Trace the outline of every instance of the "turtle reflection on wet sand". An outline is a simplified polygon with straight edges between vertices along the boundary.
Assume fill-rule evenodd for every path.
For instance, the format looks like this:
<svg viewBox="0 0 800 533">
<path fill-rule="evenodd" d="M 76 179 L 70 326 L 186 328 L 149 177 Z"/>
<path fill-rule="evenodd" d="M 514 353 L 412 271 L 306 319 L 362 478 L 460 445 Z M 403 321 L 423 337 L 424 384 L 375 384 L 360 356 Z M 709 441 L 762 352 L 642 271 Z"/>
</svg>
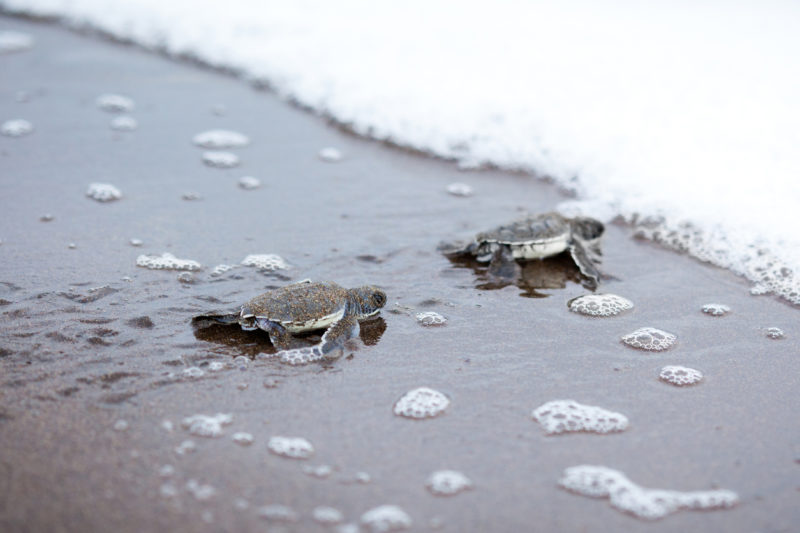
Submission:
<svg viewBox="0 0 800 533">
<path fill-rule="evenodd" d="M 386 293 L 372 285 L 349 289 L 344 288 L 333 282 L 313 282 L 305 280 L 257 296 L 241 306 L 238 312 L 218 314 L 212 313 L 195 316 L 192 321 L 198 326 L 206 322 L 232 325 L 237 324 L 244 330 L 262 330 L 268 333 L 271 342 L 279 351 L 276 355 L 284 362 L 291 364 L 302 364 L 326 358 L 339 357 L 347 341 L 359 334 L 359 321 L 376 315 L 386 303 Z M 312 347 L 291 349 L 291 334 L 326 329 L 319 344 Z"/>
<path fill-rule="evenodd" d="M 600 239 L 604 231 L 604 226 L 600 221 L 586 217 L 567 218 L 557 213 L 546 213 L 540 215 L 530 216 L 476 235 L 473 241 L 466 246 L 442 245 L 439 250 L 451 257 L 459 257 L 470 256 L 481 262 L 489 263 L 489 272 L 493 277 L 501 279 L 514 279 L 520 276 L 521 268 L 517 260 L 541 259 L 555 256 L 567 251 L 590 286 L 595 289 L 602 275 L 596 265 L 600 263 L 601 252 L 599 246 Z"/>
</svg>

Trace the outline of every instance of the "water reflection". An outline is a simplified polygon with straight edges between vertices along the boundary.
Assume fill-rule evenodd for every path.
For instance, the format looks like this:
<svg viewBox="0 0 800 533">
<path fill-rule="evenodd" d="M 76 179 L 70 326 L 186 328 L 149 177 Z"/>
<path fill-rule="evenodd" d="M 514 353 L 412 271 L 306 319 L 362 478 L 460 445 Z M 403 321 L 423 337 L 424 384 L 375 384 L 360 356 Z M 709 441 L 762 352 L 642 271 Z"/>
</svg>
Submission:
<svg viewBox="0 0 800 533">
<path fill-rule="evenodd" d="M 595 290 L 591 280 L 584 278 L 568 253 L 563 253 L 556 256 L 540 259 L 516 262 L 519 266 L 518 275 L 511 278 L 494 276 L 489 270 L 489 263 L 483 263 L 470 256 L 446 256 L 455 268 L 466 268 L 472 270 L 476 277 L 475 284 L 476 288 L 483 290 L 495 290 L 514 285 L 521 290 L 520 296 L 532 298 L 543 298 L 551 295 L 541 290 L 564 289 L 568 282 L 579 284 L 589 290 Z"/>
</svg>

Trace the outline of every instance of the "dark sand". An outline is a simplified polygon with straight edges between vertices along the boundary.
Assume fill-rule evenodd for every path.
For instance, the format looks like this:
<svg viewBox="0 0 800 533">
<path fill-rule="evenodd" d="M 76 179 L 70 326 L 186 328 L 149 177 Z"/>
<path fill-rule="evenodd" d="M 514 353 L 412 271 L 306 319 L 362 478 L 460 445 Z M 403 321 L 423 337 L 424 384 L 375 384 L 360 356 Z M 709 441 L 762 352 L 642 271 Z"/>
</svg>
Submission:
<svg viewBox="0 0 800 533">
<path fill-rule="evenodd" d="M 566 301 L 585 292 L 567 261 L 559 259 L 531 267 L 529 278 L 542 277 L 556 288 L 538 289 L 539 299 L 520 286 L 486 291 L 473 269 L 456 266 L 435 251 L 441 239 L 461 238 L 514 217 L 519 210 L 547 211 L 565 198 L 556 188 L 534 178 L 495 171 L 460 173 L 454 165 L 357 138 L 240 81 L 123 46 L 82 37 L 53 26 L 0 17 L 0 28 L 29 32 L 37 38 L 34 49 L 0 57 L 0 121 L 22 117 L 34 123 L 35 133 L 20 139 L 0 137 L 0 465 L 0 529 L 4 531 L 257 531 L 271 526 L 257 515 L 257 507 L 275 503 L 291 506 L 300 517 L 285 530 L 324 531 L 310 516 L 314 506 L 331 505 L 355 522 L 368 508 L 387 503 L 404 507 L 420 532 L 441 524 L 441 531 L 681 531 L 770 532 L 797 531 L 800 445 L 797 419 L 800 333 L 797 310 L 773 298 L 750 296 L 747 283 L 730 273 L 632 238 L 630 228 L 611 225 L 604 242 L 604 270 L 618 277 L 601 288 L 635 301 L 634 311 L 611 319 L 591 319 L 568 312 Z M 210 308 L 231 306 L 287 281 L 243 267 L 217 279 L 208 275 L 215 264 L 237 263 L 251 253 L 277 253 L 293 264 L 288 279 L 333 279 L 344 285 L 371 283 L 384 287 L 391 299 L 380 320 L 364 326 L 366 344 L 334 363 L 293 368 L 270 359 L 192 379 L 180 377 L 184 368 L 272 349 L 264 335 L 217 329 L 194 335 L 190 316 Z M 736 509 L 706 512 L 682 511 L 652 524 L 618 512 L 605 501 L 578 496 L 556 487 L 563 469 L 583 463 L 617 468 L 643 486 L 679 490 L 730 488 L 742 497 Z M 545 401 L 568 398 L 625 413 L 632 423 L 626 432 L 611 435 L 577 434 L 547 437 L 529 414 Z M 252 137 L 238 169 L 205 168 L 191 136 L 209 128 L 235 129 Z M 443 391 L 453 402 L 437 420 L 414 421 L 392 415 L 392 405 L 406 390 L 425 385 Z M 139 130 L 120 134 L 108 128 L 112 115 L 95 108 L 95 98 L 106 91 L 126 94 L 135 99 Z M 135 267 L 138 254 L 167 252 L 204 264 L 193 285 L 178 282 L 178 273 Z M 678 345 L 658 355 L 622 346 L 618 337 L 644 325 L 677 333 Z M 457 469 L 473 479 L 475 489 L 449 498 L 432 496 L 423 486 L 430 472 Z M 184 416 L 232 412 L 234 421 L 217 440 L 192 437 L 179 426 Z M 312 441 L 317 453 L 305 462 L 269 454 L 265 443 L 272 435 L 302 436 Z M 658 381 L 658 371 L 669 363 L 702 369 L 706 381 L 683 390 Z M 123 190 L 123 200 L 103 205 L 84 197 L 89 182 L 110 182 Z M 424 329 L 397 303 L 421 310 L 435 310 L 450 318 L 446 327 Z M 183 487 L 190 478 L 212 485 L 218 492 L 207 501 L 198 501 Z M 457 199 L 443 191 L 454 180 L 473 185 L 475 196 Z M 710 301 L 730 305 L 731 315 L 715 319 L 699 312 Z M 335 145 L 346 155 L 338 164 L 319 161 L 317 151 Z M 246 174 L 262 179 L 262 189 L 243 192 L 235 182 Z M 173 449 L 188 437 L 197 443 L 197 452 L 179 457 Z M 253 433 L 256 442 L 243 448 L 230 439 L 237 430 Z M 334 467 L 326 480 L 302 472 L 305 465 Z M 764 335 L 766 326 L 783 327 L 787 338 L 775 342 Z M 179 490 L 173 499 L 158 493 L 165 481 Z M 372 477 L 368 484 L 348 483 L 362 470 Z M 175 466 L 172 478 L 159 477 L 160 466 Z M 182 201 L 182 193 L 200 192 L 200 201 Z M 237 497 L 250 502 L 247 511 L 233 506 Z M 17 91 L 28 91 L 28 102 L 16 102 Z M 112 429 L 119 419 L 129 422 L 126 431 Z M 222 117 L 211 112 L 220 103 L 228 109 Z M 160 427 L 164 419 L 176 425 L 172 433 Z M 141 249 L 129 245 L 131 237 L 145 241 Z"/>
</svg>

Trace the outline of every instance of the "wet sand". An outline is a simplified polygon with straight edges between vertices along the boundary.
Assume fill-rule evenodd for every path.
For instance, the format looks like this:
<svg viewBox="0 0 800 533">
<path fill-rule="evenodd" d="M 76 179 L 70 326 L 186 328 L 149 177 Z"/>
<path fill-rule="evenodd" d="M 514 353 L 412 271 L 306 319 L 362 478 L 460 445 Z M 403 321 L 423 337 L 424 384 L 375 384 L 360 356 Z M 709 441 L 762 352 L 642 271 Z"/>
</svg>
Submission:
<svg viewBox="0 0 800 533">
<path fill-rule="evenodd" d="M 120 45 L 89 39 L 50 25 L 0 17 L 0 28 L 32 33 L 37 42 L 31 50 L 0 56 L 0 121 L 24 117 L 36 130 L 23 138 L 0 137 L 0 380 L 0 531 L 241 531 L 254 530 L 325 531 L 310 516 L 314 506 L 339 508 L 350 523 L 375 506 L 395 503 L 407 511 L 417 531 L 791 531 L 796 528 L 800 439 L 797 422 L 800 331 L 795 308 L 773 298 L 750 296 L 746 282 L 729 273 L 633 238 L 629 227 L 609 225 L 604 241 L 604 271 L 616 276 L 600 289 L 629 298 L 637 307 L 618 317 L 596 320 L 569 312 L 565 302 L 586 292 L 569 261 L 561 257 L 527 267 L 525 283 L 490 290 L 472 266 L 451 262 L 435 250 L 441 240 L 464 238 L 520 214 L 550 210 L 566 196 L 540 179 L 496 171 L 459 172 L 454 165 L 357 138 L 236 79 Z M 190 317 L 210 309 L 233 307 L 266 289 L 306 278 L 383 286 L 390 302 L 376 321 L 363 325 L 363 342 L 338 361 L 296 368 L 257 358 L 246 369 L 209 370 L 210 363 L 273 350 L 265 335 L 222 328 L 194 331 Z M 742 502 L 728 511 L 682 511 L 651 524 L 618 512 L 605 500 L 574 495 L 556 486 L 565 467 L 591 463 L 617 469 L 642 486 L 677 490 L 732 489 Z M 626 414 L 631 426 L 622 433 L 547 436 L 529 414 L 546 401 L 569 398 Z M 191 136 L 216 127 L 247 133 L 252 144 L 238 150 L 242 166 L 227 170 L 205 167 Z M 447 394 L 452 403 L 442 417 L 419 421 L 395 417 L 391 407 L 406 391 L 426 385 Z M 110 91 L 134 98 L 138 130 L 115 133 L 94 99 Z M 663 354 L 637 351 L 620 344 L 620 336 L 646 325 L 678 334 L 678 343 Z M 137 268 L 136 256 L 165 252 L 204 264 L 191 283 L 180 283 L 177 272 Z M 252 253 L 278 253 L 293 265 L 279 277 L 243 267 L 216 278 L 209 275 L 215 264 L 235 264 Z M 433 496 L 424 487 L 428 475 L 441 468 L 462 471 L 476 488 L 449 498 Z M 194 437 L 179 426 L 185 416 L 220 412 L 234 415 L 221 438 Z M 292 460 L 269 453 L 266 442 L 274 435 L 306 437 L 317 450 L 310 460 Z M 701 369 L 706 379 L 694 387 L 677 388 L 658 381 L 658 370 L 674 363 Z M 110 182 L 122 190 L 123 200 L 102 205 L 84 196 L 91 182 Z M 277 524 L 259 518 L 257 508 L 270 504 L 289 505 L 299 516 L 297 522 Z M 417 311 L 437 311 L 449 319 L 444 327 L 424 328 L 413 319 Z M 214 487 L 217 493 L 201 502 L 184 488 L 190 478 Z M 702 305 L 715 302 L 731 306 L 731 314 L 717 319 L 700 312 Z M 465 199 L 444 192 L 452 181 L 469 183 L 476 193 Z M 316 153 L 328 145 L 341 149 L 345 157 L 338 163 L 321 162 Z M 245 192 L 236 181 L 247 174 L 262 179 L 263 188 Z M 255 443 L 244 448 L 230 439 L 239 430 L 253 434 Z M 304 473 L 303 466 L 332 466 L 324 480 Z M 175 448 L 188 438 L 197 444 L 195 453 L 176 455 Z M 764 330 L 773 325 L 785 330 L 785 339 L 769 340 Z M 206 370 L 198 379 L 182 375 L 192 365 Z M 172 498 L 159 493 L 165 482 L 178 490 Z M 175 467 L 169 478 L 158 475 L 164 464 Z M 353 482 L 358 472 L 369 473 L 369 483 Z M 188 192 L 199 192 L 201 200 L 182 200 Z"/>
</svg>

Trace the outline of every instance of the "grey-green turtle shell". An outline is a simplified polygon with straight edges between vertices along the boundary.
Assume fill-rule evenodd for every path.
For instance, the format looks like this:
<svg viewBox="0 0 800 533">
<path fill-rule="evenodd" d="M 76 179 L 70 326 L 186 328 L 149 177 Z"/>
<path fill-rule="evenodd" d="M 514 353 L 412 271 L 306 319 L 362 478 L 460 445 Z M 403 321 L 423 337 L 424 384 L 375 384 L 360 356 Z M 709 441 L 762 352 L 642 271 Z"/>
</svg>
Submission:
<svg viewBox="0 0 800 533">
<path fill-rule="evenodd" d="M 255 318 L 263 318 L 279 323 L 291 332 L 298 332 L 324 328 L 341 318 L 346 311 L 348 300 L 348 290 L 332 282 L 302 282 L 269 291 L 254 298 L 242 305 L 240 321 L 250 322 Z"/>
</svg>

